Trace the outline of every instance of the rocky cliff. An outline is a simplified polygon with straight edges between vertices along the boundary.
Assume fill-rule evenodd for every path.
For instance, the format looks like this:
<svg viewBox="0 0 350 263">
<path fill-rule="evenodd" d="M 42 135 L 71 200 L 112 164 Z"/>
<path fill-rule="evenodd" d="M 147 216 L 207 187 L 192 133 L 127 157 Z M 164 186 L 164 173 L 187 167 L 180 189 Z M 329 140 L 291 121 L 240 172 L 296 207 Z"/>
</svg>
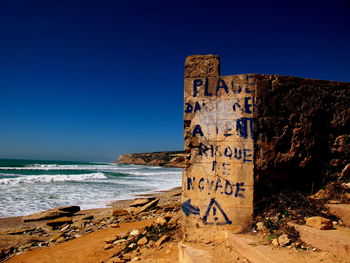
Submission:
<svg viewBox="0 0 350 263">
<path fill-rule="evenodd" d="M 301 189 L 308 192 L 313 192 L 326 183 L 333 180 L 337 180 L 345 166 L 349 163 L 350 151 L 349 152 L 350 138 L 349 134 L 350 126 L 350 83 L 305 79 L 293 77 L 255 74 L 253 76 L 256 87 L 254 112 L 255 122 L 255 142 L 254 146 L 255 158 L 255 185 L 261 193 L 267 189 Z"/>
<path fill-rule="evenodd" d="M 184 168 L 185 153 L 181 151 L 170 151 L 168 152 L 160 152 L 144 153 L 124 154 L 119 156 L 118 160 L 115 161 L 115 163 L 122 164 L 128 164 L 145 165 L 160 166 Z"/>
</svg>

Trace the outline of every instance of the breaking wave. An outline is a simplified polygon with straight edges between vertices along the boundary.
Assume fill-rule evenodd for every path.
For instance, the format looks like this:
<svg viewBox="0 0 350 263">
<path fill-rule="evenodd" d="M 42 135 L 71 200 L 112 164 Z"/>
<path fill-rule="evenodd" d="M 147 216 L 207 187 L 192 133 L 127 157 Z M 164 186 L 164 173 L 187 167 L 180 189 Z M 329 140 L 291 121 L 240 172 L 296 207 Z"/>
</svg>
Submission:
<svg viewBox="0 0 350 263">
<path fill-rule="evenodd" d="M 35 175 L 27 176 L 12 178 L 6 178 L 0 179 L 0 185 L 12 185 L 30 183 L 42 183 L 59 182 L 78 181 L 82 181 L 94 179 L 104 179 L 108 177 L 103 173 L 92 173 L 90 174 L 69 174 L 71 175 L 66 174 L 46 175 Z"/>
<path fill-rule="evenodd" d="M 106 171 L 119 171 L 138 170 L 143 168 L 147 169 L 147 167 L 141 166 L 134 166 L 124 167 L 113 165 L 64 165 L 48 164 L 50 165 L 44 164 L 35 164 L 30 166 L 24 167 L 0 167 L 0 170 L 84 170 L 97 171 L 101 170 Z M 158 168 L 158 169 L 162 167 L 152 167 L 152 169 Z"/>
</svg>

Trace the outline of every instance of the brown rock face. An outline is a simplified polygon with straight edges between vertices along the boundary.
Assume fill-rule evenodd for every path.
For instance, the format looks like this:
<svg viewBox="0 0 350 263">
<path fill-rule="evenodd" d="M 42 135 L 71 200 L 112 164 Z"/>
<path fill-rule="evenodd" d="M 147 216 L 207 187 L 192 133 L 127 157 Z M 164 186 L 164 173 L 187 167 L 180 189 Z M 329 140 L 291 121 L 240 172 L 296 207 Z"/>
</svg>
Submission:
<svg viewBox="0 0 350 263">
<path fill-rule="evenodd" d="M 138 199 L 137 199 L 128 206 L 132 207 L 136 207 L 145 205 L 150 202 L 154 200 L 156 198 L 140 198 Z"/>
<path fill-rule="evenodd" d="M 25 222 L 32 221 L 36 221 L 52 219 L 60 217 L 68 216 L 72 216 L 75 213 L 81 210 L 79 206 L 66 206 L 64 207 L 60 207 L 41 212 L 33 214 L 23 217 L 23 221 Z"/>
<path fill-rule="evenodd" d="M 121 209 L 115 209 L 116 210 L 113 210 L 112 214 L 113 216 L 117 216 L 128 215 L 129 214 L 127 210 Z"/>
<path fill-rule="evenodd" d="M 138 214 L 148 210 L 149 209 L 156 206 L 158 204 L 159 200 L 160 199 L 156 199 L 154 200 L 150 202 L 149 202 L 143 206 L 139 207 L 131 207 L 129 208 L 130 212 L 132 212 L 134 214 Z"/>
<path fill-rule="evenodd" d="M 255 142 L 254 146 L 255 158 L 255 181 L 257 193 L 263 194 L 266 190 L 280 190 L 284 188 L 293 188 L 310 192 L 316 189 L 326 181 L 336 176 L 349 161 L 350 151 L 349 146 L 350 114 L 350 83 L 346 83 L 296 78 L 294 77 L 255 74 L 246 76 L 252 78 L 256 84 L 256 89 L 254 110 L 255 126 Z"/>
<path fill-rule="evenodd" d="M 120 155 L 116 163 L 121 164 L 126 164 L 147 165 L 158 166 L 177 167 L 181 168 L 184 167 L 184 162 L 185 158 L 184 153 L 180 151 L 174 151 L 176 152 L 171 151 L 173 152 L 160 152 L 146 153 L 142 153 L 126 154 Z"/>
<path fill-rule="evenodd" d="M 47 221 L 47 225 L 54 227 L 55 227 L 65 224 L 70 224 L 72 223 L 72 219 L 68 217 L 59 217 L 61 218 L 57 218 L 48 222 Z"/>
</svg>

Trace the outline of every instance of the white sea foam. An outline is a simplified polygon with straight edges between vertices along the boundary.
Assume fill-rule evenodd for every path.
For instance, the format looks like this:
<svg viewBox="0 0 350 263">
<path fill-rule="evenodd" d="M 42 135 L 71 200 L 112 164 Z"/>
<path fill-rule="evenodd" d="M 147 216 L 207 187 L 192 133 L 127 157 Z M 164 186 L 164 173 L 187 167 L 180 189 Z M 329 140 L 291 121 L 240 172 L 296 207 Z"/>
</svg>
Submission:
<svg viewBox="0 0 350 263">
<path fill-rule="evenodd" d="M 124 167 L 109 165 L 42 165 L 36 164 L 38 165 L 34 165 L 25 167 L 0 167 L 0 170 L 93 170 L 91 171 L 98 170 L 119 171 L 130 170 L 136 170 L 144 168 L 142 167 Z"/>
<path fill-rule="evenodd" d="M 182 172 L 181 171 L 177 172 L 160 172 L 156 171 L 152 172 L 142 172 L 144 171 L 136 172 L 129 172 L 127 171 L 123 173 L 130 175 L 147 176 L 154 176 L 171 175 L 181 175 Z"/>
<path fill-rule="evenodd" d="M 181 186 L 181 169 L 149 166 L 141 165 L 123 165 L 103 163 L 95 163 L 44 164 L 37 161 L 27 165 L 26 167 L 21 166 L 13 167 L 0 167 L 0 176 L 6 177 L 0 180 L 0 217 L 23 215 L 44 210 L 63 205 L 81 205 L 82 208 L 93 208 L 105 206 L 110 202 L 116 200 L 133 198 L 135 194 L 146 194 L 154 191 L 165 190 L 175 187 Z M 73 181 L 80 181 L 85 183 L 70 183 Z M 119 173 L 124 176 L 118 176 Z"/>
<path fill-rule="evenodd" d="M 103 174 L 105 173 L 93 173 L 89 174 L 69 174 L 71 175 L 66 174 L 46 175 L 35 175 L 27 176 L 12 178 L 8 178 L 0 179 L 0 185 L 12 185 L 28 183 L 43 183 L 58 182 L 77 181 L 81 181 L 93 179 L 103 179 L 108 177 Z"/>
<path fill-rule="evenodd" d="M 133 165 L 128 165 L 127 167 L 115 165 L 65 165 L 49 164 L 51 165 L 43 164 L 35 164 L 30 166 L 24 167 L 0 167 L 0 170 L 9 170 L 7 171 L 15 170 L 19 171 L 23 170 L 32 171 L 65 171 L 69 170 L 88 171 L 110 172 L 127 174 L 128 175 L 154 176 L 171 175 L 177 175 L 181 174 L 181 171 L 163 171 L 164 168 L 155 166 L 155 167 L 151 166 Z"/>
<path fill-rule="evenodd" d="M 17 177 L 20 175 L 18 174 L 4 173 L 0 173 L 0 176 L 16 177 Z"/>
</svg>

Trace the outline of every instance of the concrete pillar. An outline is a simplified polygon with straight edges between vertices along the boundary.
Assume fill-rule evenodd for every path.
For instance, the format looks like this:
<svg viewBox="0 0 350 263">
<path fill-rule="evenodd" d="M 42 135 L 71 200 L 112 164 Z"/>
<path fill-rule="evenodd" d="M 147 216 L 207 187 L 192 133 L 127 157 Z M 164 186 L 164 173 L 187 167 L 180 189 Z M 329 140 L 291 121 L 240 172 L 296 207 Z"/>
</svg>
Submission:
<svg viewBox="0 0 350 263">
<path fill-rule="evenodd" d="M 253 164 L 254 149 L 253 144 L 253 116 L 255 83 L 249 75 L 220 76 L 220 68 L 219 57 L 214 55 L 196 56 L 187 57 L 185 65 L 185 96 L 184 101 L 185 151 L 191 155 L 187 161 L 183 176 L 182 210 L 184 215 L 184 231 L 185 241 L 197 241 L 201 242 L 210 241 L 224 237 L 226 231 L 239 232 L 249 223 L 253 212 L 253 195 L 254 191 Z"/>
</svg>

